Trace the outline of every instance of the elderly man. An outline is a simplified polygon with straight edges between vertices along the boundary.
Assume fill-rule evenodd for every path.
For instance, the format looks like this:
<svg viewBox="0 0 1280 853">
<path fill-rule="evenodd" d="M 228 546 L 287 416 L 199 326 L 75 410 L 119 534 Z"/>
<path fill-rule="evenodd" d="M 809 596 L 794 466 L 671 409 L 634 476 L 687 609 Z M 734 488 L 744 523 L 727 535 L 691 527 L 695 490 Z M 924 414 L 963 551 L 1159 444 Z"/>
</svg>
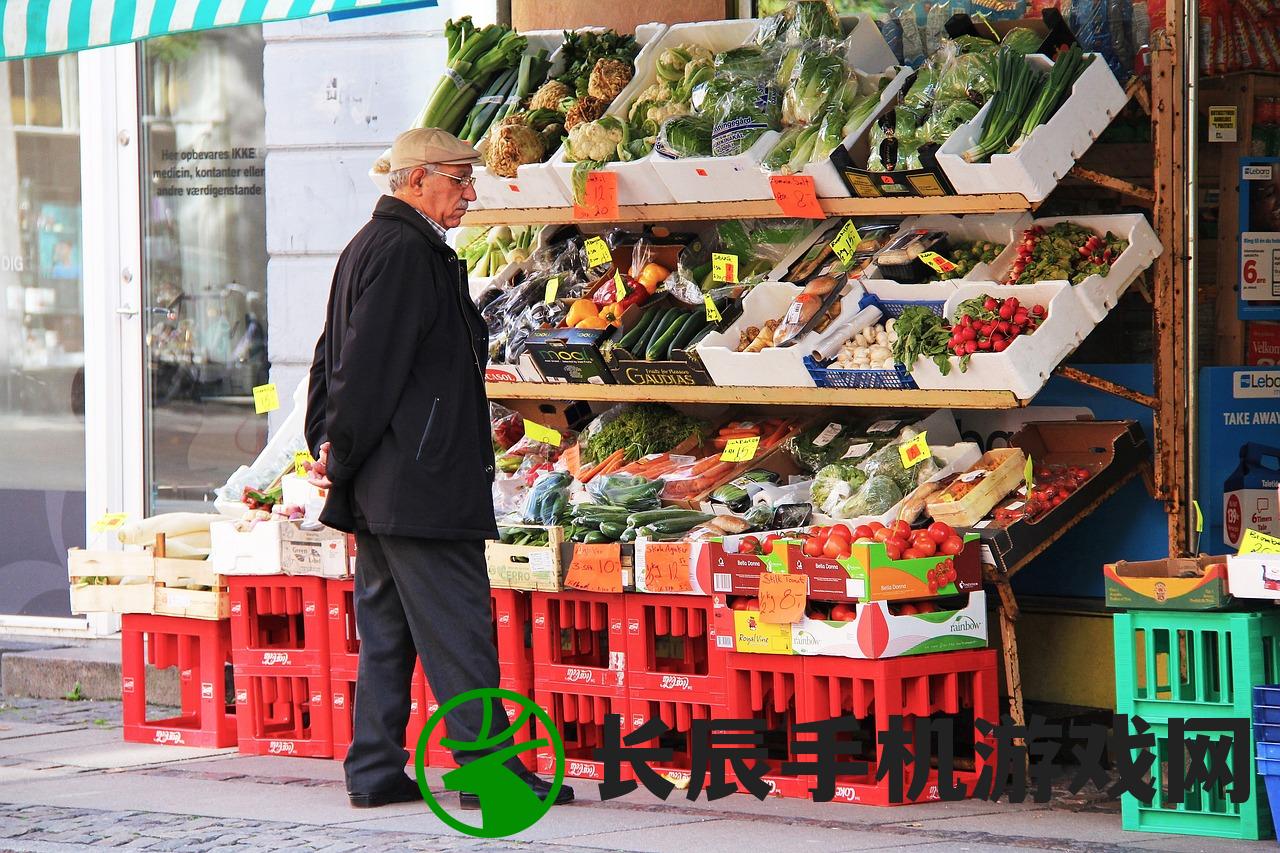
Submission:
<svg viewBox="0 0 1280 853">
<path fill-rule="evenodd" d="M 421 799 L 416 785 L 405 773 L 405 740 L 415 648 L 433 693 L 441 703 L 469 690 L 499 686 L 499 667 L 491 633 L 490 590 L 483 553 L 484 539 L 496 537 L 491 491 L 495 468 L 483 376 L 488 344 L 487 329 L 468 294 L 466 271 L 444 239 L 447 229 L 458 226 L 474 194 L 471 166 L 480 159 L 474 149 L 439 129 L 415 129 L 396 138 L 391 155 L 391 195 L 380 198 L 370 219 L 340 256 L 333 279 L 325 329 L 318 342 L 311 371 L 305 436 L 316 458 L 311 481 L 330 489 L 320 521 L 358 536 L 354 610 L 361 639 L 352 742 L 344 767 L 351 806 L 363 808 Z M 446 716 L 449 738 L 465 743 L 482 741 L 483 706 L 469 701 Z M 551 786 L 512 759 L 506 763 L 544 800 Z M 479 752 L 458 752 L 459 765 L 481 757 Z M 475 795 L 463 792 L 462 807 L 479 807 Z M 571 801 L 574 792 L 563 786 L 555 802 Z M 493 702 L 494 719 L 506 720 L 501 703 Z M 510 739 L 484 752 L 511 746 Z"/>
</svg>

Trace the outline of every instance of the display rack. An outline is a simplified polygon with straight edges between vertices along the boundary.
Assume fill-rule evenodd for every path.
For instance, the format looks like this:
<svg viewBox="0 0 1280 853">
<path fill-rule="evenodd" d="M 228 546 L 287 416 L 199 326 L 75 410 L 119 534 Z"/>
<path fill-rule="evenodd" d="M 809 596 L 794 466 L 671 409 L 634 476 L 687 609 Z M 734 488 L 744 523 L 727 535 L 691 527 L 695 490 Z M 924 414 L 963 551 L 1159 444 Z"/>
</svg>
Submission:
<svg viewBox="0 0 1280 853">
<path fill-rule="evenodd" d="M 489 398 L 497 400 L 535 400 L 562 401 L 568 398 L 594 402 L 653 402 L 695 404 L 772 405 L 835 407 L 996 409 L 1020 408 L 1028 404 L 1006 391 L 944 391 L 773 387 L 609 385 L 534 383 L 487 383 L 486 388 Z"/>
</svg>

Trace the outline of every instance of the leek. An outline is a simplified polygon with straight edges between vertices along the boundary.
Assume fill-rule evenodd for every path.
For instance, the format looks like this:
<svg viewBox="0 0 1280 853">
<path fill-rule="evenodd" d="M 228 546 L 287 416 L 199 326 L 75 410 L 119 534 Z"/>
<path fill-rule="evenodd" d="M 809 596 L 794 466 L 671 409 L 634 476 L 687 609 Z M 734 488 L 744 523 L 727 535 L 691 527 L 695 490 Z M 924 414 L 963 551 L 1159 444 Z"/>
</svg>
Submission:
<svg viewBox="0 0 1280 853">
<path fill-rule="evenodd" d="M 1041 89 L 1037 98 L 1021 127 L 1021 133 L 1010 146 L 1009 151 L 1015 151 L 1026 142 L 1036 127 L 1047 122 L 1069 95 L 1075 82 L 1083 72 L 1091 59 L 1085 57 L 1078 44 L 1073 44 L 1070 49 L 1057 59 L 1045 85 Z"/>
</svg>

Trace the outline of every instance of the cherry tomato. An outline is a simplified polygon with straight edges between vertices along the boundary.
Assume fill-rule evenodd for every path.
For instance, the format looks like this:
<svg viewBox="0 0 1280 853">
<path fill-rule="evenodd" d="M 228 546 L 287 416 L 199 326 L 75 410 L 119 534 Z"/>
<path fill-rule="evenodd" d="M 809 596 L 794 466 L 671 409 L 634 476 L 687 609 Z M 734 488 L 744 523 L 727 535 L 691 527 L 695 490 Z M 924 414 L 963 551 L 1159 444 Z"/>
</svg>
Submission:
<svg viewBox="0 0 1280 853">
<path fill-rule="evenodd" d="M 761 547 L 760 539 L 754 536 L 745 536 L 739 543 L 738 553 L 747 554 L 759 554 Z"/>
<path fill-rule="evenodd" d="M 948 525 L 942 522 L 933 522 L 927 529 L 929 535 L 935 543 L 941 544 L 948 538 L 954 535 L 954 530 Z"/>
<path fill-rule="evenodd" d="M 958 555 L 962 552 L 964 545 L 963 541 L 959 536 L 953 535 L 943 541 L 939 547 L 940 553 L 950 556 Z"/>
<path fill-rule="evenodd" d="M 891 526 L 894 534 L 903 538 L 909 538 L 912 533 L 912 529 L 910 525 L 902 519 L 897 519 Z"/>
<path fill-rule="evenodd" d="M 894 561 L 902 559 L 904 553 L 904 549 L 900 540 L 894 539 L 890 539 L 884 543 L 886 554 L 889 560 Z"/>
<path fill-rule="evenodd" d="M 860 525 L 854 530 L 851 538 L 856 541 L 865 538 L 872 539 L 875 531 L 870 525 Z"/>
<path fill-rule="evenodd" d="M 803 554 L 808 557 L 819 557 L 823 556 L 824 548 L 824 543 L 816 537 L 812 537 L 806 540 L 802 548 Z"/>
<path fill-rule="evenodd" d="M 928 589 L 930 594 L 936 594 L 939 588 L 939 581 L 933 577 L 928 580 Z"/>
</svg>

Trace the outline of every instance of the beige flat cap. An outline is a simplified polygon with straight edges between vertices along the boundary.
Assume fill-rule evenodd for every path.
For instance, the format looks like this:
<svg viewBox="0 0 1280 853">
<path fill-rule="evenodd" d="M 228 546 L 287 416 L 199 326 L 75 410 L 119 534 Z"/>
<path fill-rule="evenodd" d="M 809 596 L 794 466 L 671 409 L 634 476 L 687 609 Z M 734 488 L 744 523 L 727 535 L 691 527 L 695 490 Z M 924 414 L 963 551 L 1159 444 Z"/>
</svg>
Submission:
<svg viewBox="0 0 1280 853">
<path fill-rule="evenodd" d="M 451 165 L 473 164 L 481 162 L 482 158 L 474 148 L 446 131 L 434 128 L 417 128 L 402 133 L 394 140 L 390 160 L 391 171 L 428 164 Z"/>
</svg>

